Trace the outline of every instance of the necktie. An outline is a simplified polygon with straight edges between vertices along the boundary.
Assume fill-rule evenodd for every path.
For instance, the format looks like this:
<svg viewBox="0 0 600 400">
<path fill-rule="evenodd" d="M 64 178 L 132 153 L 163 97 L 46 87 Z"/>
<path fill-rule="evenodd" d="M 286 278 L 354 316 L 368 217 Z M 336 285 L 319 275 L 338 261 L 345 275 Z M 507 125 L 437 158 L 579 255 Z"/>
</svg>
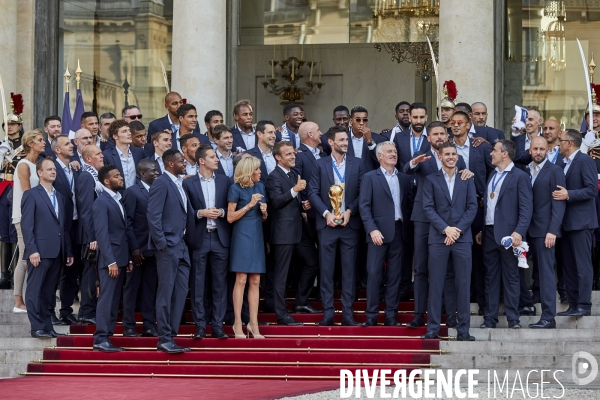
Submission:
<svg viewBox="0 0 600 400">
<path fill-rule="evenodd" d="M 55 212 L 55 214 L 58 218 L 58 211 L 56 197 L 55 191 L 53 191 L 52 194 L 53 207 Z"/>
<path fill-rule="evenodd" d="M 291 180 L 295 179 L 294 178 L 294 177 L 291 171 L 287 173 L 287 175 L 290 179 Z"/>
</svg>

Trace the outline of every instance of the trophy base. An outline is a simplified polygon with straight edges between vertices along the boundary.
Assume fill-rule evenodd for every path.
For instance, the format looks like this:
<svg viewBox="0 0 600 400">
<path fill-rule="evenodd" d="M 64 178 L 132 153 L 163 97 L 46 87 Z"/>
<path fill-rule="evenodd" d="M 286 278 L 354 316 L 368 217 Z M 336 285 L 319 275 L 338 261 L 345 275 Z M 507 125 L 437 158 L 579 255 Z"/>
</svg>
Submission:
<svg viewBox="0 0 600 400">
<path fill-rule="evenodd" d="M 343 220 L 334 220 L 334 223 L 337 225 L 341 225 L 343 224 Z"/>
</svg>

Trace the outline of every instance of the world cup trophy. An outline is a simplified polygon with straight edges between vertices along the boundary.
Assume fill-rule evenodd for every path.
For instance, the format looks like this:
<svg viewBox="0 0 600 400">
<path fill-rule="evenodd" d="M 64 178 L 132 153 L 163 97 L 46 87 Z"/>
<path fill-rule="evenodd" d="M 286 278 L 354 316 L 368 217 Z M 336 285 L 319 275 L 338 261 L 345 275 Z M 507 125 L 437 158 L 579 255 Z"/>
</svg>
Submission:
<svg viewBox="0 0 600 400">
<path fill-rule="evenodd" d="M 343 222 L 343 218 L 341 215 L 341 209 L 344 193 L 344 183 L 340 184 L 335 184 L 330 187 L 328 194 L 333 208 L 334 222 L 337 225 L 341 225 Z"/>
</svg>

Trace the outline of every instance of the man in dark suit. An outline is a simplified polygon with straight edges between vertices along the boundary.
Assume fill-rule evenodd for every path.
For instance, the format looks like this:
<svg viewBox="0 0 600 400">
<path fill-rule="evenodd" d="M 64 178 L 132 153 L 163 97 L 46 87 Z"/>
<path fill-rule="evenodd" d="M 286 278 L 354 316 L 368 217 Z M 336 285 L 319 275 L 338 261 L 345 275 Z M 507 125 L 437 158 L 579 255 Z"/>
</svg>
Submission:
<svg viewBox="0 0 600 400">
<path fill-rule="evenodd" d="M 177 111 L 177 115 L 180 125 L 179 130 L 172 135 L 172 148 L 181 151 L 181 144 L 178 139 L 187 134 L 194 134 L 199 140 L 201 145 L 207 144 L 211 143 L 206 135 L 199 133 L 198 128 L 198 116 L 197 111 L 194 105 L 188 103 L 188 104 L 181 105 Z"/>
<path fill-rule="evenodd" d="M 323 307 L 325 315 L 319 326 L 334 326 L 334 270 L 336 255 L 338 248 L 341 260 L 342 274 L 342 325 L 351 326 L 359 325 L 353 318 L 353 305 L 355 294 L 355 281 L 359 239 L 362 226 L 359 213 L 359 203 L 360 185 L 364 170 L 363 163 L 355 157 L 348 155 L 348 137 L 346 129 L 342 126 L 337 126 L 329 129 L 326 134 L 329 146 L 332 150 L 330 156 L 320 158 L 313 168 L 308 194 L 311 206 L 316 212 L 316 228 L 318 233 L 319 253 L 321 271 L 319 280 Z M 329 193 L 331 186 L 343 184 L 343 190 L 341 203 L 339 211 L 341 215 L 335 215 L 332 202 Z"/>
<path fill-rule="evenodd" d="M 124 186 L 119 192 L 123 194 L 125 189 L 135 185 L 136 183 L 136 166 L 144 158 L 144 151 L 140 148 L 131 146 L 131 133 L 129 128 L 129 124 L 122 120 L 116 120 L 109 126 L 109 136 L 113 139 L 115 146 L 103 152 L 104 159 L 106 165 L 115 165 L 124 181 Z"/>
<path fill-rule="evenodd" d="M 92 111 L 85 111 L 81 116 L 81 128 L 87 129 L 92 135 L 92 144 L 96 145 L 100 148 L 101 138 L 99 134 L 100 130 L 98 115 Z M 73 121 L 74 125 L 77 122 Z"/>
<path fill-rule="evenodd" d="M 225 175 L 233 181 L 233 174 L 234 170 L 233 165 L 233 154 L 232 150 L 233 140 L 232 134 L 230 128 L 223 124 L 221 124 L 216 126 L 212 129 L 213 139 L 217 146 L 216 153 L 218 161 L 219 161 L 216 173 Z"/>
<path fill-rule="evenodd" d="M 122 289 L 125 278 L 125 271 L 132 272 L 133 264 L 130 258 L 130 238 L 134 237 L 133 231 L 127 220 L 126 213 L 122 204 L 120 192 L 124 185 L 123 178 L 115 165 L 107 164 L 98 170 L 98 179 L 104 188 L 93 204 L 93 211 L 94 227 L 98 244 L 97 269 L 100 286 L 96 317 L 97 321 L 94 339 L 93 349 L 108 352 L 116 352 L 124 350 L 117 347 L 108 338 L 113 335 L 116 324 Z"/>
<path fill-rule="evenodd" d="M 196 151 L 196 157 L 199 167 L 199 173 L 184 181 L 183 186 L 196 216 L 194 228 L 196 240 L 193 245 L 191 276 L 190 282 L 191 286 L 192 312 L 196 328 L 195 339 L 203 339 L 206 335 L 205 300 L 205 287 L 210 287 L 212 291 L 212 337 L 222 339 L 228 338 L 222 327 L 227 305 L 227 279 L 231 230 L 226 218 L 228 192 L 232 181 L 225 175 L 215 173 L 219 163 L 216 153 L 210 145 L 203 145 Z M 206 281 L 208 276 L 212 278 L 209 285 Z"/>
<path fill-rule="evenodd" d="M 510 140 L 497 141 L 492 152 L 492 164 L 496 166 L 496 171 L 491 176 L 488 183 L 484 204 L 485 225 L 482 235 L 478 234 L 476 240 L 483 243 L 484 260 L 486 267 L 486 308 L 484 314 L 484 322 L 480 328 L 494 328 L 498 321 L 498 314 L 501 283 L 504 289 L 504 306 L 509 328 L 516 329 L 520 328 L 518 305 L 519 300 L 520 275 L 517 257 L 514 255 L 512 247 L 506 248 L 502 241 L 506 237 L 510 237 L 513 247 L 519 246 L 526 234 L 532 217 L 533 199 L 530 177 L 521 170 L 515 167 L 513 160 L 516 155 L 516 147 L 514 142 Z"/>
<path fill-rule="evenodd" d="M 168 131 L 176 136 L 180 128 L 180 124 L 177 116 L 177 112 L 180 106 L 184 104 L 184 102 L 178 92 L 170 92 L 165 97 L 165 107 L 168 112 L 165 116 L 150 122 L 147 133 L 147 142 L 151 144 L 151 138 L 154 133 L 160 131 Z M 194 134 L 201 134 L 198 124 L 194 129 Z"/>
<path fill-rule="evenodd" d="M 103 114 L 99 118 L 99 125 L 101 142 L 100 145 L 101 150 L 104 151 L 114 146 L 114 141 L 109 138 L 108 129 L 111 123 L 116 120 L 116 116 L 112 113 L 108 112 Z M 135 120 L 131 122 L 137 122 L 143 126 L 142 122 L 138 120 Z M 145 127 L 144 132 L 145 134 Z"/>
<path fill-rule="evenodd" d="M 334 108 L 333 113 L 333 118 L 334 126 L 343 126 L 346 130 L 348 127 L 350 118 L 349 111 L 347 107 L 343 105 L 339 105 Z"/>
<path fill-rule="evenodd" d="M 398 292 L 402 270 L 404 238 L 413 233 L 403 225 L 403 219 L 408 216 L 409 204 L 412 200 L 411 195 L 411 180 L 407 175 L 399 173 L 395 167 L 397 160 L 397 154 L 395 146 L 392 142 L 387 141 L 377 144 L 376 151 L 381 167 L 364 175 L 361 183 L 359 207 L 361 217 L 367 234 L 366 239 L 368 244 L 367 263 L 368 280 L 367 285 L 367 305 L 365 326 L 376 326 L 379 312 L 380 287 L 385 263 L 387 278 L 385 289 L 385 317 L 384 326 L 397 326 L 398 300 Z"/>
<path fill-rule="evenodd" d="M 278 324 L 285 325 L 302 325 L 288 314 L 285 299 L 285 290 L 289 267 L 294 250 L 304 262 L 304 268 L 298 283 L 297 298 L 306 301 L 310 292 L 319 265 L 317 253 L 314 243 L 310 239 L 307 229 L 303 225 L 303 219 L 301 213 L 310 209 L 310 203 L 303 203 L 299 197 L 299 193 L 306 190 L 306 181 L 291 171 L 295 164 L 295 152 L 292 143 L 287 141 L 281 141 L 275 145 L 273 151 L 278 165 L 268 177 L 266 183 L 267 195 L 271 212 L 271 230 L 270 245 L 273 252 L 274 264 L 273 289 L 274 293 L 274 304 Z M 296 303 L 296 306 L 305 305 Z"/>
<path fill-rule="evenodd" d="M 429 220 L 425 214 L 423 206 L 423 187 L 426 177 L 439 171 L 442 167 L 438 149 L 444 143 L 448 141 L 448 132 L 441 121 L 434 121 L 427 126 L 428 135 L 427 139 L 432 147 L 426 153 L 414 152 L 415 157 L 404 166 L 404 173 L 411 175 L 416 175 L 417 191 L 411 217 L 414 224 L 414 289 L 415 317 L 407 326 L 412 327 L 419 327 L 425 325 L 424 316 L 427 309 L 427 299 L 429 291 L 428 281 L 429 277 L 428 259 L 429 251 L 428 239 L 429 231 Z M 449 323 L 451 327 L 455 326 L 454 314 L 456 310 L 454 288 L 453 284 L 454 280 L 452 270 L 449 269 L 447 277 L 448 283 L 445 287 L 446 311 L 450 319 Z M 463 158 L 459 156 L 457 166 L 462 179 L 468 179 L 474 174 L 466 168 Z"/>
<path fill-rule="evenodd" d="M 483 139 L 493 146 L 496 141 L 505 139 L 504 133 L 500 130 L 494 128 L 488 127 L 484 125 L 478 126 L 474 123 L 473 116 L 473 110 L 471 106 L 467 103 L 462 102 L 456 104 L 455 109 L 455 113 L 460 111 L 466 114 L 470 123 L 470 127 L 468 131 L 468 136 L 473 139 L 477 138 L 481 138 Z M 482 142 L 476 142 L 475 148 L 476 147 Z M 451 130 L 453 128 L 450 126 Z M 487 110 L 486 113 L 487 116 Z"/>
<path fill-rule="evenodd" d="M 45 143 L 45 149 L 41 156 L 45 158 L 49 157 L 54 158 L 57 157 L 52 149 L 51 144 L 53 139 L 61 134 L 62 127 L 61 122 L 61 118 L 55 115 L 47 117 L 44 121 L 44 131 L 47 136 Z"/>
<path fill-rule="evenodd" d="M 52 159 L 43 159 L 37 162 L 36 169 L 40 182 L 38 186 L 24 192 L 22 200 L 22 225 L 25 248 L 24 258 L 28 261 L 27 289 L 26 298 L 27 313 L 31 326 L 31 336 L 35 338 L 48 338 L 57 337 L 51 322 L 51 311 L 62 264 L 66 258 L 66 266 L 70 267 L 73 263 L 69 237 L 68 224 L 66 223 L 65 200 L 52 186 L 56 176 L 56 169 Z"/>
<path fill-rule="evenodd" d="M 83 149 L 88 145 L 92 144 L 92 135 L 90 131 L 84 128 L 82 128 L 76 131 L 73 139 L 73 143 L 76 147 L 75 150 L 74 155 L 70 161 L 77 161 L 82 168 L 84 164 L 83 153 Z"/>
<path fill-rule="evenodd" d="M 75 189 L 76 181 L 82 169 L 77 171 L 68 163 L 73 154 L 73 144 L 66 135 L 59 135 L 52 140 L 51 144 L 55 157 L 56 178 L 53 185 L 57 191 L 62 195 L 65 200 L 65 220 L 68 224 L 69 237 L 74 258 L 73 264 L 70 266 L 63 265 L 60 278 L 60 286 L 59 290 L 60 294 L 61 306 L 59 317 L 62 322 L 67 325 L 76 324 L 77 320 L 73 315 L 73 310 L 72 305 L 79 289 L 78 278 L 82 272 L 81 249 L 77 236 L 78 230 L 78 215 L 76 206 Z"/>
<path fill-rule="evenodd" d="M 428 261 L 429 271 L 429 295 L 427 333 L 422 337 L 426 339 L 438 338 L 441 318 L 444 284 L 450 257 L 452 258 L 454 273 L 454 284 L 457 297 L 458 320 L 457 325 L 457 341 L 472 341 L 476 339 L 469 334 L 470 318 L 470 283 L 472 262 L 471 253 L 472 241 L 471 226 L 477 213 L 477 194 L 473 179 L 463 180 L 458 177 L 458 153 L 453 143 L 445 142 L 440 146 L 439 151 L 443 168 L 426 178 L 423 189 L 423 208 L 430 222 L 428 239 L 430 256 Z M 450 120 L 456 119 L 456 112 Z"/>
<path fill-rule="evenodd" d="M 78 226 L 78 238 L 77 243 L 81 245 L 83 249 L 89 249 L 85 253 L 93 252 L 97 251 L 97 244 L 94 227 L 92 207 L 95 200 L 102 189 L 96 173 L 104 164 L 103 154 L 100 148 L 94 145 L 87 145 L 83 150 L 83 159 L 85 164 L 83 170 L 79 175 L 75 183 L 75 195 L 79 221 Z M 96 271 L 95 261 L 82 260 L 84 265 L 81 280 L 81 295 L 79 313 L 78 317 L 81 323 L 96 324 L 95 316 L 96 314 Z"/>
<path fill-rule="evenodd" d="M 477 195 L 478 211 L 471 228 L 473 239 L 476 234 L 482 230 L 483 226 L 483 198 L 486 192 L 488 175 L 495 169 L 491 163 L 491 145 L 486 141 L 482 141 L 476 145 L 475 140 L 469 137 L 470 128 L 472 124 L 468 114 L 460 110 L 462 102 L 456 105 L 457 110 L 452 117 L 449 122 L 457 152 L 463 159 L 467 168 L 474 173 L 474 179 Z M 478 243 L 471 247 L 472 255 L 472 265 L 473 263 L 470 291 L 477 300 L 481 315 L 485 307 L 485 271 L 483 260 L 482 248 Z"/>
<path fill-rule="evenodd" d="M 191 244 L 194 239 L 194 231 L 193 224 L 195 216 L 191 205 L 183 188 L 182 181 L 178 176 L 185 174 L 185 165 L 183 156 L 174 149 L 168 149 L 162 156 L 166 172 L 156 179 L 150 189 L 147 216 L 149 228 L 149 236 L 148 249 L 154 252 L 157 261 L 158 283 L 156 302 L 157 326 L 159 335 L 158 350 L 170 353 L 179 353 L 189 351 L 189 349 L 178 346 L 173 339 L 178 333 L 182 315 L 188 290 L 190 263 L 187 242 Z"/>
<path fill-rule="evenodd" d="M 529 254 L 533 255 L 534 268 L 538 271 L 538 276 L 542 313 L 539 322 L 529 325 L 530 328 L 545 329 L 552 329 L 556 327 L 555 321 L 556 309 L 556 281 L 554 273 L 555 246 L 557 238 L 561 236 L 561 226 L 566 206 L 565 202 L 552 199 L 552 192 L 559 186 L 566 187 L 564 171 L 547 158 L 548 146 L 547 140 L 541 137 L 534 137 L 530 147 L 530 151 L 533 161 L 527 166 L 531 177 L 533 196 L 533 209 L 532 218 L 528 232 L 528 242 L 530 246 Z"/>
<path fill-rule="evenodd" d="M 427 107 L 422 103 L 413 103 L 410 107 L 409 112 L 409 116 L 411 123 L 409 129 L 400 132 L 394 137 L 393 141 L 397 147 L 398 157 L 398 163 L 396 167 L 401 172 L 404 167 L 413 157 L 416 152 L 425 152 L 430 150 L 430 143 L 427 139 L 427 134 L 425 130 L 425 126 L 427 122 Z"/>
<path fill-rule="evenodd" d="M 513 132 L 512 140 L 515 142 L 517 154 L 514 161 L 518 168 L 524 169 L 531 161 L 531 156 L 529 152 L 531 141 L 534 137 L 542 135 L 542 128 L 543 120 L 540 112 L 536 109 L 532 108 L 528 110 L 528 116 L 525 123 L 525 132 L 518 135 L 514 136 L 516 132 Z"/>
<path fill-rule="evenodd" d="M 131 134 L 131 146 L 139 148 L 143 150 L 147 142 L 147 134 L 146 129 L 144 125 L 141 121 L 136 121 L 129 122 L 129 126 Z M 114 141 L 110 140 L 109 142 L 101 142 L 103 151 L 107 150 L 107 144 L 110 143 L 109 148 L 114 146 Z"/>
<path fill-rule="evenodd" d="M 553 193 L 553 199 L 567 202 L 562 226 L 563 232 L 561 243 L 564 267 L 563 271 L 569 304 L 568 310 L 557 314 L 571 316 L 576 318 L 591 315 L 591 294 L 593 278 L 593 267 L 591 261 L 592 236 L 593 232 L 598 226 L 595 199 L 598 194 L 598 178 L 597 169 L 593 159 L 579 150 L 582 142 L 582 134 L 575 130 L 570 129 L 561 133 L 560 144 L 560 151 L 564 157 L 566 186 L 558 186 Z"/>
<path fill-rule="evenodd" d="M 261 161 L 261 179 L 260 177 L 261 182 L 265 183 L 268 176 L 276 167 L 277 163 L 273 153 L 273 149 L 276 142 L 276 130 L 273 122 L 268 120 L 260 120 L 256 126 L 256 136 L 257 142 L 255 146 L 246 152 L 251 155 L 257 158 Z"/>
<path fill-rule="evenodd" d="M 223 115 L 220 111 L 216 110 L 211 110 L 206 113 L 204 118 L 205 126 L 207 130 L 206 135 L 211 143 L 212 148 L 216 150 L 216 144 L 214 143 L 214 139 L 212 133 L 213 128 L 219 125 L 224 124 L 224 120 Z"/>
<path fill-rule="evenodd" d="M 300 145 L 301 140 L 298 131 L 299 128 L 305 119 L 305 113 L 302 107 L 296 104 L 287 104 L 283 110 L 283 114 L 285 122 L 278 133 L 283 141 L 290 141 L 296 150 Z"/>
<path fill-rule="evenodd" d="M 123 198 L 123 204 L 127 217 L 127 221 L 132 227 L 134 234 L 130 240 L 131 258 L 134 264 L 134 269 L 126 274 L 123 298 L 123 335 L 134 337 L 141 335 L 135 330 L 136 324 L 134 313 L 138 295 L 141 291 L 141 299 L 140 306 L 143 319 L 143 327 L 142 336 L 151 337 L 157 337 L 155 312 L 156 312 L 157 266 L 155 254 L 148 249 L 149 230 L 147 216 L 149 193 L 150 188 L 159 174 L 155 163 L 150 160 L 142 160 L 137 166 L 137 173 L 140 179 L 135 185 L 125 190 Z"/>
<path fill-rule="evenodd" d="M 249 100 L 239 100 L 233 107 L 233 116 L 236 123 L 232 129 L 233 141 L 233 151 L 237 153 L 243 152 L 251 149 L 256 146 L 256 135 L 252 124 L 253 118 L 253 106 Z"/>
<path fill-rule="evenodd" d="M 157 166 L 157 169 L 160 175 L 165 172 L 164 163 L 162 157 L 164 153 L 167 150 L 172 148 L 171 136 L 172 135 L 165 131 L 157 131 L 152 136 L 152 150 L 151 154 L 146 157 L 155 162 Z"/>
<path fill-rule="evenodd" d="M 389 141 L 394 142 L 395 137 L 401 132 L 410 130 L 411 124 L 410 112 L 410 108 L 411 104 L 406 101 L 401 101 L 396 105 L 395 110 L 395 118 L 397 122 L 396 126 L 390 130 L 382 131 L 381 135 L 385 138 L 384 139 Z"/>
<path fill-rule="evenodd" d="M 184 161 L 186 168 L 186 176 L 192 176 L 198 174 L 198 165 L 195 159 L 195 154 L 197 150 L 200 146 L 200 142 L 198 138 L 192 134 L 187 134 L 182 136 L 181 136 L 179 140 L 181 145 L 181 152 L 184 157 Z"/>
</svg>

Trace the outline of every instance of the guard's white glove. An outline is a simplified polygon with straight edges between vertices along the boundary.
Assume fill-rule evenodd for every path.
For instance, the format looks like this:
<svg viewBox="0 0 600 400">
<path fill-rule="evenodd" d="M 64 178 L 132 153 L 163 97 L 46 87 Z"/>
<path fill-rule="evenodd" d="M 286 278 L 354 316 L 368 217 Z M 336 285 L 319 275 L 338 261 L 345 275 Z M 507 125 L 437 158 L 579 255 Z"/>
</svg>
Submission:
<svg viewBox="0 0 600 400">
<path fill-rule="evenodd" d="M 0 142 L 0 152 L 1 154 L 5 154 L 11 151 L 11 147 L 9 142 L 7 141 L 2 141 L 4 142 Z"/>
</svg>

